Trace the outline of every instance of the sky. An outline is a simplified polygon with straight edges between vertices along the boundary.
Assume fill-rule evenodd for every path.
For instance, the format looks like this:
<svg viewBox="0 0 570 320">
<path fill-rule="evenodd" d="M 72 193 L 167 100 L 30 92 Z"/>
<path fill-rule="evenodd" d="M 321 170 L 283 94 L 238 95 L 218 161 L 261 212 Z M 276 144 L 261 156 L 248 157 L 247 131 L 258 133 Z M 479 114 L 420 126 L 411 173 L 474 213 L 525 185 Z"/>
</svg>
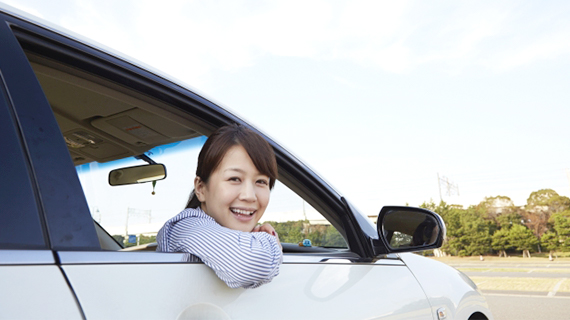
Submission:
<svg viewBox="0 0 570 320">
<path fill-rule="evenodd" d="M 430 200 L 472 206 L 491 196 L 508 196 L 518 205 L 524 205 L 531 192 L 548 188 L 570 197 L 570 149 L 568 145 L 570 109 L 570 2 L 564 1 L 264 1 L 230 1 L 0 0 L 132 57 L 185 83 L 244 119 L 271 137 L 306 163 L 366 214 L 376 214 L 385 205 L 417 205 Z M 443 177 L 456 186 L 449 194 Z"/>
</svg>

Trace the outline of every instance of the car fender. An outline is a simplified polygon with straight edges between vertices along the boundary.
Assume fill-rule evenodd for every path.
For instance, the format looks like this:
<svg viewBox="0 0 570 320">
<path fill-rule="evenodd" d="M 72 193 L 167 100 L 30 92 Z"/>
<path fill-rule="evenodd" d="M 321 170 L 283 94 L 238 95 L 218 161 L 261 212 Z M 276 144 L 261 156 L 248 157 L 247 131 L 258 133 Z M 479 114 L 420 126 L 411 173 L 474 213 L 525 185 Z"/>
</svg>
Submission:
<svg viewBox="0 0 570 320">
<path fill-rule="evenodd" d="M 488 320 L 492 320 L 493 317 L 486 301 L 474 282 L 466 275 L 460 271 L 441 262 L 412 253 L 404 253 L 399 256 L 414 275 L 422 287 L 431 305 L 434 319 L 438 319 L 437 312 L 443 307 L 448 319 L 458 319 L 467 320 L 474 314 L 479 313 L 483 314 Z"/>
</svg>

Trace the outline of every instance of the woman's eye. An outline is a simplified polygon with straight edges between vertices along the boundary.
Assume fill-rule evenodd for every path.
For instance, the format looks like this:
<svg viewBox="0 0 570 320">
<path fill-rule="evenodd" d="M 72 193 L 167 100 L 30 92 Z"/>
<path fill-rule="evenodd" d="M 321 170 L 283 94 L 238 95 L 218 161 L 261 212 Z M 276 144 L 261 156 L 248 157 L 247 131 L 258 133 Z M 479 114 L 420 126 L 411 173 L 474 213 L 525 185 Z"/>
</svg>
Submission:
<svg viewBox="0 0 570 320">
<path fill-rule="evenodd" d="M 236 177 L 232 177 L 227 180 L 231 181 L 238 182 L 240 181 L 240 178 Z"/>
<path fill-rule="evenodd" d="M 267 185 L 270 183 L 266 180 L 262 179 L 261 179 L 257 181 L 258 184 Z"/>
</svg>

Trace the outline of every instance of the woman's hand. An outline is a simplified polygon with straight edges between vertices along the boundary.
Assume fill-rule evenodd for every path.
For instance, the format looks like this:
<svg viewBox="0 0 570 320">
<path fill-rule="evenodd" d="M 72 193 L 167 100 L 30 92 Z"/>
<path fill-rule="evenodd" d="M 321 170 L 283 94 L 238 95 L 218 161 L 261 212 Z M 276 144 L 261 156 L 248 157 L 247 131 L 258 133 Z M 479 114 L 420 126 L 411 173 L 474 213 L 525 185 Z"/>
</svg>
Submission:
<svg viewBox="0 0 570 320">
<path fill-rule="evenodd" d="M 279 239 L 279 237 L 277 233 L 273 227 L 270 224 L 266 223 L 262 225 L 258 225 L 251 231 L 254 232 L 265 232 L 275 237 L 280 248 L 283 249 Z"/>
</svg>

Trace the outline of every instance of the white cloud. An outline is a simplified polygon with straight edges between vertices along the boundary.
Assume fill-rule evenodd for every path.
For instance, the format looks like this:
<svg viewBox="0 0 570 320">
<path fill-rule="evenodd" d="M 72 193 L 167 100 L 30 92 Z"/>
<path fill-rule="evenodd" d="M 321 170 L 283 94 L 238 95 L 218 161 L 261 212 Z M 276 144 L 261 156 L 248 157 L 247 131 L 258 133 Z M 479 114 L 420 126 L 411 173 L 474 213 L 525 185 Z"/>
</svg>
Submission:
<svg viewBox="0 0 570 320">
<path fill-rule="evenodd" d="M 8 3 L 51 20 L 86 36 L 132 56 L 187 82 L 202 86 L 208 82 L 213 69 L 233 71 L 252 66 L 264 55 L 307 58 L 317 60 L 344 60 L 393 73 L 408 73 L 422 66 L 437 65 L 442 72 L 459 73 L 467 68 L 480 66 L 499 72 L 570 53 L 570 28 L 563 12 L 568 8 L 559 5 L 541 6 L 539 11 L 531 5 L 523 6 L 517 2 L 440 2 L 436 4 L 419 1 L 381 1 L 365 0 L 340 2 L 316 1 L 250 1 L 227 2 L 173 1 L 157 3 L 153 1 L 60 1 L 49 12 L 37 9 L 32 5 L 35 1 L 6 1 Z"/>
<path fill-rule="evenodd" d="M 548 35 L 538 39 L 534 39 L 529 43 L 523 43 L 513 47 L 506 51 L 500 53 L 488 62 L 489 66 L 502 71 L 530 64 L 536 61 L 557 58 L 558 56 L 570 54 L 570 42 L 567 41 L 570 37 L 570 30 L 565 30 L 554 34 Z"/>
</svg>

